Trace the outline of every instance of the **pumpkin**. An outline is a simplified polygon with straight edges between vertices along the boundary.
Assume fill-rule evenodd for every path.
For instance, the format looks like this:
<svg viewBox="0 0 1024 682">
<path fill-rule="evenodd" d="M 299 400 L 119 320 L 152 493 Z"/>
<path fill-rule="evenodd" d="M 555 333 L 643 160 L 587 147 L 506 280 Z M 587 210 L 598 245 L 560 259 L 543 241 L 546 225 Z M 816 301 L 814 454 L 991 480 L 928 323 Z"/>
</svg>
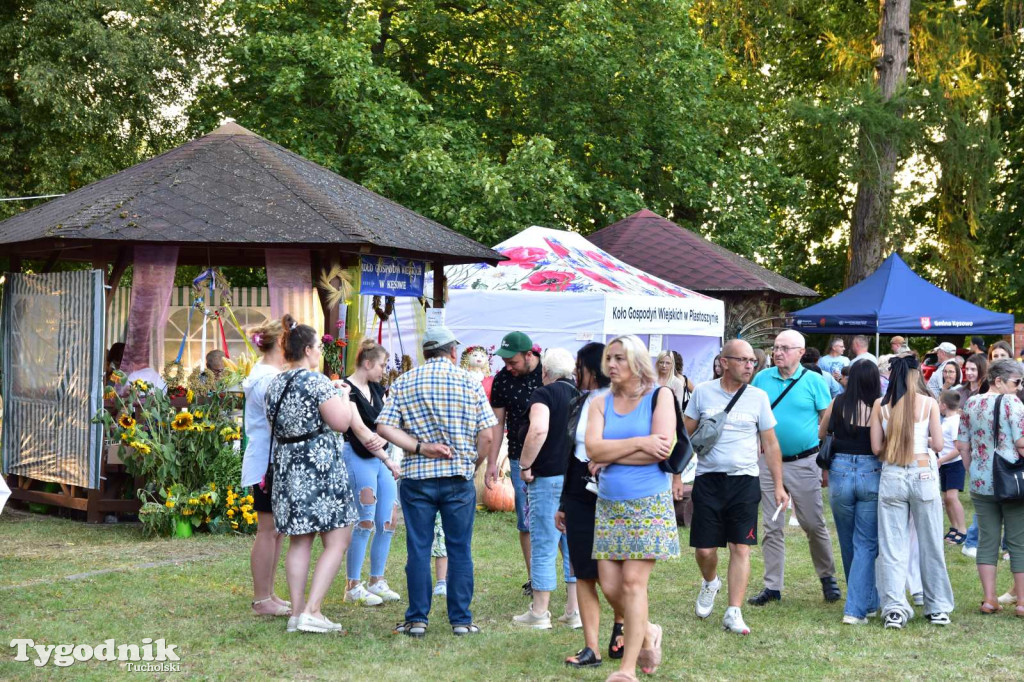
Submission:
<svg viewBox="0 0 1024 682">
<path fill-rule="evenodd" d="M 484 506 L 491 511 L 511 512 L 515 510 L 515 493 L 511 479 L 506 475 L 501 475 L 498 479 L 493 487 L 485 492 L 483 499 Z"/>
</svg>

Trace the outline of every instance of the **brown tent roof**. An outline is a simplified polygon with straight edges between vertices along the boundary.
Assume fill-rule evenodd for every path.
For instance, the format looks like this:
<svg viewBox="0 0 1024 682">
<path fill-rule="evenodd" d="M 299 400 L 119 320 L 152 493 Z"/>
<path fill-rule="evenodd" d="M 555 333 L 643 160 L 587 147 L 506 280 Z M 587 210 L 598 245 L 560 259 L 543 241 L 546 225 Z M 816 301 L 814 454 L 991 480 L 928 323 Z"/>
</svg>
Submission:
<svg viewBox="0 0 1024 682">
<path fill-rule="evenodd" d="M 819 296 L 815 291 L 788 279 L 705 239 L 646 209 L 645 209 L 587 236 L 590 241 L 607 252 L 640 269 L 681 286 L 703 293 L 728 292 L 769 291 L 792 297 L 804 297 Z"/>
<path fill-rule="evenodd" d="M 33 242 L 68 248 L 85 240 L 95 243 L 158 243 L 220 247 L 325 246 L 380 254 L 436 256 L 448 263 L 497 262 L 505 258 L 492 250 L 289 151 L 231 122 L 200 138 L 20 214 L 0 223 L 0 251 L 12 252 L 12 246 Z"/>
</svg>

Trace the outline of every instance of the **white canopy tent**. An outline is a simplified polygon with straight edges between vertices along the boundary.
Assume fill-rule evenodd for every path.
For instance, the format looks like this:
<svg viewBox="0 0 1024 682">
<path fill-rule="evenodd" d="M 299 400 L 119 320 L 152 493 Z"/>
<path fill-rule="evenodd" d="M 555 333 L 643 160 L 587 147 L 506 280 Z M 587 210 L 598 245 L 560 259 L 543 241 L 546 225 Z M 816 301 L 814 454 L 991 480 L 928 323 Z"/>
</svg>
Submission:
<svg viewBox="0 0 1024 682">
<path fill-rule="evenodd" d="M 449 298 L 444 310 L 445 324 L 455 333 L 463 345 L 496 346 L 507 331 L 523 331 L 541 348 L 561 347 L 573 352 L 589 341 L 605 342 L 619 334 L 636 334 L 655 349 L 672 349 L 683 354 L 686 374 L 695 381 L 711 379 L 711 361 L 719 351 L 724 330 L 724 303 L 644 273 L 604 252 L 577 233 L 532 226 L 493 248 L 510 259 L 496 266 L 476 264 L 445 267 Z M 420 304 L 411 299 L 399 299 L 396 311 L 406 354 L 417 341 L 412 306 Z M 432 291 L 429 274 L 424 290 Z M 383 339 L 388 346 L 387 331 Z"/>
</svg>

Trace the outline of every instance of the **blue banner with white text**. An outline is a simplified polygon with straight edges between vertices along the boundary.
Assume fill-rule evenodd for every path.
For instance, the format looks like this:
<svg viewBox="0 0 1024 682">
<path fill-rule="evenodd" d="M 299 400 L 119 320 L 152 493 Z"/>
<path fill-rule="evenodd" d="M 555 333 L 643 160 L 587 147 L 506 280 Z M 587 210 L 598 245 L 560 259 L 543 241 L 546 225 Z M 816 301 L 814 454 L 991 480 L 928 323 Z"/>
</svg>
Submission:
<svg viewBox="0 0 1024 682">
<path fill-rule="evenodd" d="M 361 283 L 360 294 L 365 295 L 377 295 L 401 297 L 422 297 L 426 262 L 411 259 L 374 256 L 361 256 Z"/>
</svg>

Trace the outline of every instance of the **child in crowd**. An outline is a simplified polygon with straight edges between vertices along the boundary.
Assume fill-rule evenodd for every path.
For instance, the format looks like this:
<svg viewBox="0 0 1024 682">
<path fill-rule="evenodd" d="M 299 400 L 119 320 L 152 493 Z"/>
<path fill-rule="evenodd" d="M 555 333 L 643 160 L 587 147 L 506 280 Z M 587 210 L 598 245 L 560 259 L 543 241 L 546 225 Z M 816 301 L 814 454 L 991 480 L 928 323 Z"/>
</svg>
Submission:
<svg viewBox="0 0 1024 682">
<path fill-rule="evenodd" d="M 961 545 L 966 538 L 966 528 L 964 512 L 958 495 L 964 490 L 965 476 L 965 468 L 955 445 L 956 436 L 958 432 L 960 420 L 959 410 L 960 404 L 960 394 L 952 390 L 945 390 L 940 395 L 939 401 L 943 438 L 943 448 L 938 454 L 940 486 L 943 497 L 943 504 L 950 523 L 949 531 L 945 537 L 947 543 Z"/>
</svg>

